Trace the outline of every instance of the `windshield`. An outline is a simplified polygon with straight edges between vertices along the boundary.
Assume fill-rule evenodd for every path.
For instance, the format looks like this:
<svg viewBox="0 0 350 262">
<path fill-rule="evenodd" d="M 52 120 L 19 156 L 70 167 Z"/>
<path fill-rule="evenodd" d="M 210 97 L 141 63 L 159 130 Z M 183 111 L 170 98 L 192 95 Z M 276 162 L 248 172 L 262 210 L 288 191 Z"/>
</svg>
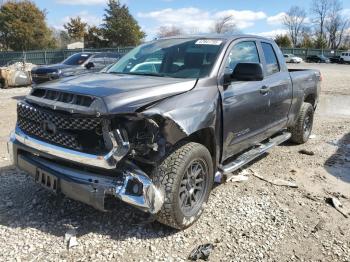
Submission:
<svg viewBox="0 0 350 262">
<path fill-rule="evenodd" d="M 218 54 L 223 44 L 223 40 L 215 39 L 166 39 L 154 41 L 137 47 L 129 52 L 107 71 L 108 73 L 131 74 L 143 75 L 162 76 L 178 78 L 201 78 L 209 75 Z"/>
<path fill-rule="evenodd" d="M 91 54 L 78 53 L 68 57 L 65 61 L 64 59 L 63 64 L 68 65 L 80 65 L 84 63 L 91 55 Z"/>
</svg>

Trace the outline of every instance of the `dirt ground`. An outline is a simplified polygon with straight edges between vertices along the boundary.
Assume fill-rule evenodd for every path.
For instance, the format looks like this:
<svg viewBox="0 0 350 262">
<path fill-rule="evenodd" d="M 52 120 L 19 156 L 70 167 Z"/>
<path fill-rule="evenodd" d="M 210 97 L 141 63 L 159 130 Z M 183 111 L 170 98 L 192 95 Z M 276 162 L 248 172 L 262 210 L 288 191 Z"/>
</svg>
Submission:
<svg viewBox="0 0 350 262">
<path fill-rule="evenodd" d="M 240 183 L 228 182 L 215 187 L 212 193 L 205 212 L 199 221 L 192 227 L 184 231 L 176 231 L 165 227 L 155 222 L 146 224 L 140 217 L 141 213 L 120 203 L 112 213 L 102 213 L 80 203 L 53 195 L 42 189 L 23 173 L 10 166 L 6 148 L 6 140 L 16 121 L 16 102 L 28 93 L 28 88 L 0 90 L 0 261 L 184 261 L 192 249 L 202 243 L 213 243 L 215 247 L 210 256 L 210 261 L 350 261 L 350 218 L 346 218 L 328 203 L 328 198 L 335 197 L 341 202 L 346 213 L 350 213 L 350 65 L 303 64 L 297 65 L 288 65 L 292 68 L 319 68 L 323 76 L 321 100 L 315 116 L 313 136 L 307 144 L 298 146 L 288 143 L 278 146 L 246 168 L 250 180 Z M 298 188 L 283 187 L 270 184 L 252 175 L 252 173 L 260 175 L 269 180 L 282 179 L 298 184 Z M 68 249 L 64 240 L 65 233 L 73 227 L 77 233 L 78 246 Z M 306 155 L 298 152 L 302 149 L 312 151 L 315 155 Z"/>
</svg>

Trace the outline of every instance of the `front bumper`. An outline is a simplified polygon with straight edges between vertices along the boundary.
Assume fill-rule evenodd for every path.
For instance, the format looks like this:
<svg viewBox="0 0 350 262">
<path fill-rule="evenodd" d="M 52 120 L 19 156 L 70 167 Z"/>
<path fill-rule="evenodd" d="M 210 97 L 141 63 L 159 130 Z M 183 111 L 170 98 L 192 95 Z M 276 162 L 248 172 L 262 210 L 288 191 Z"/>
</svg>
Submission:
<svg viewBox="0 0 350 262">
<path fill-rule="evenodd" d="M 48 143 L 34 138 L 25 134 L 20 128 L 16 127 L 15 131 L 11 135 L 10 140 L 17 141 L 22 144 L 35 149 L 39 151 L 62 159 L 81 164 L 89 166 L 102 168 L 107 169 L 115 169 L 117 161 L 124 157 L 127 152 L 130 146 L 121 139 L 123 138 L 119 138 L 119 141 L 114 139 L 114 147 L 111 151 L 104 155 L 97 155 L 89 154 L 65 148 Z"/>
<path fill-rule="evenodd" d="M 38 74 L 32 72 L 32 80 L 34 84 L 39 84 L 50 81 L 56 80 L 60 78 L 60 75 L 58 73 L 54 73 Z"/>
<path fill-rule="evenodd" d="M 122 168 L 113 170 L 113 175 L 102 175 L 101 172 L 92 172 L 85 168 L 72 167 L 68 163 L 64 164 L 65 158 L 60 158 L 50 152 L 44 150 L 40 145 L 45 142 L 37 140 L 33 143 L 26 143 L 26 141 L 33 141 L 33 138 L 26 136 L 24 140 L 20 138 L 25 134 L 21 134 L 19 128 L 11 134 L 8 144 L 8 151 L 13 162 L 19 169 L 28 172 L 35 180 L 39 170 L 56 177 L 58 182 L 58 191 L 63 193 L 68 197 L 90 205 L 99 210 L 105 211 L 105 198 L 109 196 L 114 196 L 131 205 L 145 212 L 156 214 L 161 208 L 164 201 L 164 197 L 161 191 L 155 186 L 150 178 L 139 168 L 130 162 L 124 161 Z M 104 161 L 104 159 L 93 158 L 97 161 L 99 160 Z M 83 167 L 88 167 L 82 161 Z M 63 150 L 63 148 L 55 147 L 59 150 Z"/>
</svg>

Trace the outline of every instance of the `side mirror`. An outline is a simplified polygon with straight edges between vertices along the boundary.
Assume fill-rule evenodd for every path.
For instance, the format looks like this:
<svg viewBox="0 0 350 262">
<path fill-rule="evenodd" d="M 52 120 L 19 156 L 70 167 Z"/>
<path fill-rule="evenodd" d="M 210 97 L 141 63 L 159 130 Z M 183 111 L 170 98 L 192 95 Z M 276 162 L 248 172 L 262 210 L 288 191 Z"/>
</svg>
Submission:
<svg viewBox="0 0 350 262">
<path fill-rule="evenodd" d="M 85 65 L 86 69 L 90 69 L 94 67 L 95 67 L 93 62 L 89 62 Z"/>
<path fill-rule="evenodd" d="M 230 76 L 231 81 L 235 80 L 240 81 L 260 81 L 264 79 L 263 68 L 262 70 L 262 65 L 258 63 L 238 63 Z M 226 76 L 225 79 L 226 81 L 228 76 Z"/>
</svg>

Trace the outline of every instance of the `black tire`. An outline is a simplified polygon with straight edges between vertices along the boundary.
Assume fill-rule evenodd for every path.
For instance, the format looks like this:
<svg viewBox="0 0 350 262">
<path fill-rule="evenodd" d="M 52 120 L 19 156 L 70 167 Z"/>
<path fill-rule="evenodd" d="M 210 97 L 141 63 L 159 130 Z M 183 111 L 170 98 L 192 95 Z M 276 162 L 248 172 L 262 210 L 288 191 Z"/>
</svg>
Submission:
<svg viewBox="0 0 350 262">
<path fill-rule="evenodd" d="M 153 176 L 154 182 L 163 190 L 165 201 L 161 210 L 157 215 L 157 220 L 161 223 L 177 229 L 184 229 L 190 226 L 198 220 L 203 211 L 213 185 L 214 179 L 212 159 L 208 149 L 201 144 L 190 142 L 180 147 L 174 151 L 164 159 L 158 169 Z M 190 175 L 189 171 L 191 166 L 191 174 L 194 173 L 193 165 L 197 164 L 196 171 L 201 170 L 195 179 Z M 203 189 L 194 189 L 199 187 Z M 193 206 L 190 206 L 194 200 Z M 197 198 L 197 203 L 194 199 Z M 201 178 L 203 181 L 199 182 Z"/>
<path fill-rule="evenodd" d="M 304 102 L 302 105 L 296 121 L 294 126 L 290 128 L 289 129 L 292 135 L 290 140 L 295 143 L 300 144 L 306 143 L 308 140 L 310 136 L 312 131 L 314 114 L 314 110 L 313 106 L 309 103 Z"/>
</svg>

